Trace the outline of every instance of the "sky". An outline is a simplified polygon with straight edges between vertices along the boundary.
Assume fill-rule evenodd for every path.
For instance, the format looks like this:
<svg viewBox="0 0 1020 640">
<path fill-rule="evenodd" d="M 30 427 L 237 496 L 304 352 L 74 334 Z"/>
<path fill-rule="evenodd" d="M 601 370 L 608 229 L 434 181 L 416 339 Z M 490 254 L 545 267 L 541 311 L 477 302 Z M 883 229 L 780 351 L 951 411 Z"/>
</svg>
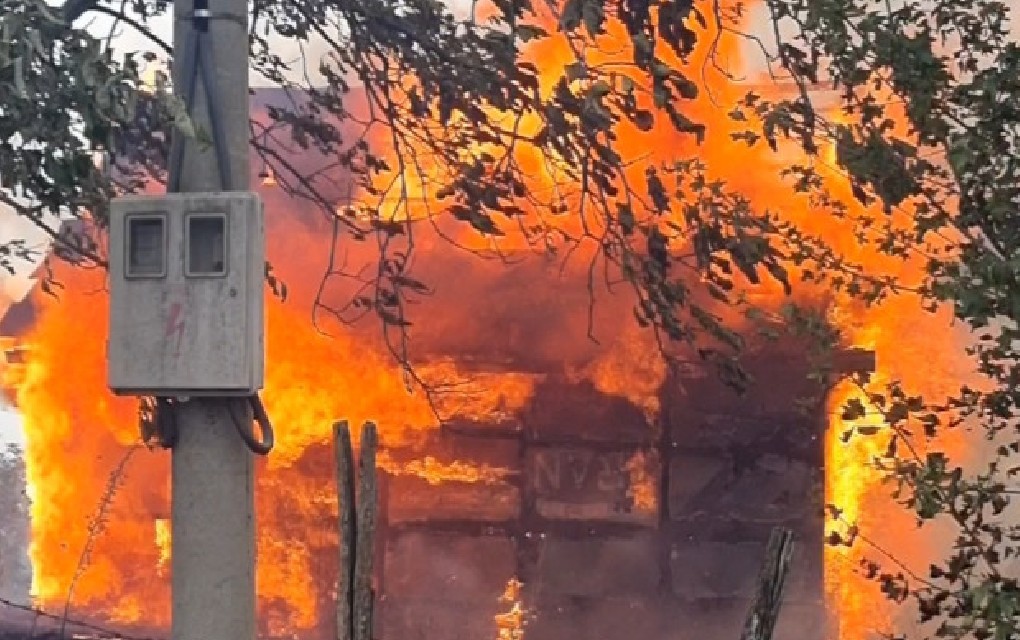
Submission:
<svg viewBox="0 0 1020 640">
<path fill-rule="evenodd" d="M 22 426 L 22 420 L 19 414 L 12 408 L 6 405 L 7 404 L 0 399 L 0 456 L 5 456 L 8 449 L 8 445 L 13 444 L 23 447 L 25 436 Z"/>
</svg>

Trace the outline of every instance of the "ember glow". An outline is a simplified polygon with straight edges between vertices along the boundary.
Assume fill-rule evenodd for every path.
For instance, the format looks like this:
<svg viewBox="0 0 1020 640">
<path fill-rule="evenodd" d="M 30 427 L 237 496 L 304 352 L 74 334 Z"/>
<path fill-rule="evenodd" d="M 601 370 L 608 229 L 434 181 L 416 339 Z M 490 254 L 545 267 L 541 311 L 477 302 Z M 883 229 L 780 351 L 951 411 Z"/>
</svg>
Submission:
<svg viewBox="0 0 1020 640">
<path fill-rule="evenodd" d="M 159 550 L 159 556 L 157 568 L 158 575 L 163 576 L 167 575 L 171 553 L 171 544 L 172 540 L 171 531 L 170 520 L 166 518 L 159 518 L 154 521 L 155 527 L 155 541 L 156 545 Z"/>
<path fill-rule="evenodd" d="M 91 541 L 87 527 L 99 508 L 111 472 L 139 435 L 134 400 L 112 397 L 105 387 L 106 298 L 97 275 L 64 271 L 59 304 L 40 295 L 41 315 L 25 340 L 32 354 L 14 386 L 27 437 L 27 465 L 32 494 L 33 593 L 42 606 L 62 606 L 75 580 L 72 611 L 150 627 L 167 627 L 169 620 L 169 453 L 140 451 L 130 462 L 107 509 L 107 527 Z M 270 200 L 270 259 L 292 293 L 285 304 L 268 297 L 267 409 L 278 429 L 277 446 L 259 472 L 258 586 L 263 630 L 272 635 L 300 634 L 331 618 L 327 594 L 333 579 L 322 573 L 319 553 L 337 547 L 329 526 L 337 512 L 329 450 L 332 423 L 338 419 L 376 422 L 384 448 L 419 446 L 438 426 L 433 407 L 421 392 L 409 394 L 407 382 L 370 327 L 329 326 L 327 335 L 312 326 L 310 312 L 329 237 L 321 228 L 299 228 L 283 218 L 288 208 Z M 667 373 L 649 336 L 629 327 L 629 300 L 603 301 L 598 349 L 584 335 L 588 310 L 582 267 L 567 269 L 563 277 L 577 297 L 564 299 L 546 267 L 533 260 L 516 272 L 535 279 L 507 283 L 496 268 L 442 255 L 450 250 L 436 239 L 424 239 L 422 267 L 438 291 L 415 338 L 433 357 L 421 367 L 422 374 L 457 391 L 438 399 L 444 414 L 498 423 L 519 420 L 547 373 L 588 382 L 601 392 L 629 400 L 656 425 L 661 417 L 659 392 Z M 739 128 L 706 95 L 691 105 L 690 118 L 708 125 L 704 146 L 662 129 L 649 134 L 622 129 L 621 153 L 664 161 L 696 152 L 716 177 L 750 197 L 756 206 L 777 210 L 879 272 L 899 274 L 904 283 L 918 280 L 922 263 L 868 255 L 856 246 L 847 223 L 830 219 L 776 180 L 779 168 L 797 153 L 778 156 L 729 138 Z M 952 347 L 932 354 L 930 344 L 957 345 L 947 314 L 921 315 L 914 300 L 896 299 L 870 309 L 836 299 L 828 314 L 851 344 L 877 351 L 877 380 L 901 380 L 916 392 L 939 394 L 952 390 L 966 368 Z M 882 544 L 919 562 L 930 552 L 867 467 L 883 441 L 855 438 L 844 444 L 839 408 L 856 390 L 840 386 L 829 400 L 826 501 L 838 505 L 849 523 L 883 522 Z M 879 592 L 854 573 L 865 548 L 827 550 L 826 569 L 831 611 L 839 620 L 840 640 L 865 640 L 871 631 L 893 623 Z M 391 475 L 416 477 L 430 483 L 508 483 L 506 468 L 428 455 L 409 460 L 382 451 L 378 462 Z M 447 348 L 467 341 L 511 350 L 560 367 L 547 372 L 491 371 Z M 652 514 L 657 509 L 656 462 L 642 452 L 629 459 L 627 496 L 640 512 Z M 507 586 L 507 612 L 497 618 L 499 640 L 519 640 L 524 630 L 519 582 Z M 529 51 L 554 81 L 571 55 L 563 42 Z M 716 79 L 711 99 L 726 105 L 745 91 Z M 835 170 L 826 170 L 829 188 L 854 208 L 849 188 Z M 552 179 L 537 157 L 532 159 L 536 187 L 551 187 Z M 767 307 L 777 308 L 784 298 L 775 286 L 758 290 Z M 739 46 L 723 37 L 720 59 L 739 60 Z M 454 278 L 469 295 L 442 288 Z M 693 57 L 691 68 L 701 68 L 705 52 Z M 548 315 L 539 321 L 526 316 L 537 309 Z"/>
<path fill-rule="evenodd" d="M 876 482 L 875 471 L 866 463 L 883 454 L 885 438 L 843 437 L 851 425 L 844 422 L 840 417 L 844 403 L 853 398 L 861 400 L 870 411 L 871 419 L 856 422 L 881 426 L 882 422 L 875 408 L 866 403 L 866 394 L 848 384 L 833 392 L 828 405 L 832 416 L 827 444 L 826 465 L 830 470 L 826 490 L 826 502 L 839 510 L 841 519 L 828 528 L 846 538 L 852 535 L 853 527 L 866 527 L 875 520 L 867 517 L 869 502 L 880 502 L 882 498 L 881 488 Z M 834 545 L 826 549 L 827 574 L 826 587 L 830 601 L 839 613 L 839 640 L 847 640 L 870 637 L 871 633 L 887 629 L 890 623 L 889 615 L 881 601 L 876 599 L 873 587 L 857 573 L 859 561 L 869 553 L 858 544 L 853 547 Z"/>
<path fill-rule="evenodd" d="M 642 451 L 638 451 L 625 463 L 624 468 L 628 474 L 627 496 L 633 504 L 637 512 L 651 515 L 656 513 L 658 506 L 658 491 L 656 485 L 658 481 L 657 475 L 652 471 L 657 471 L 659 465 L 651 463 L 651 456 Z"/>
<path fill-rule="evenodd" d="M 526 612 L 523 605 L 522 596 L 522 590 L 523 584 L 515 577 L 508 581 L 506 588 L 500 599 L 500 603 L 509 609 L 495 616 L 497 635 L 496 640 L 523 640 L 525 636 Z"/>
<path fill-rule="evenodd" d="M 510 473 L 508 469 L 489 466 L 484 464 L 478 465 L 457 461 L 450 463 L 444 463 L 431 456 L 402 463 L 398 462 L 386 452 L 382 452 L 377 458 L 377 464 L 380 469 L 394 476 L 408 475 L 424 479 L 430 486 L 452 481 L 471 483 L 498 484 L 504 483 Z"/>
</svg>

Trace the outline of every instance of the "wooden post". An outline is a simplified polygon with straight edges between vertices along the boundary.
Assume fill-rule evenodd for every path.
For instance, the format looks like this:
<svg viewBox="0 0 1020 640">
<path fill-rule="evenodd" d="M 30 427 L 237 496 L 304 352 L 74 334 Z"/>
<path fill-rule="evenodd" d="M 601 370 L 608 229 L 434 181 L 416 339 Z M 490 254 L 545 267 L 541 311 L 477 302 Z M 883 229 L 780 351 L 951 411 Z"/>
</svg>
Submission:
<svg viewBox="0 0 1020 640">
<path fill-rule="evenodd" d="M 376 524 L 377 486 L 376 464 L 377 434 L 376 425 L 368 421 L 363 427 L 360 446 L 358 499 L 357 507 L 355 570 L 353 578 L 354 596 L 353 622 L 354 626 L 354 640 L 372 640 L 373 622 L 373 595 L 372 583 L 374 559 L 374 541 Z"/>
<path fill-rule="evenodd" d="M 341 421 L 334 424 L 338 501 L 339 545 L 339 574 L 336 609 L 337 640 L 353 640 L 353 548 L 355 541 L 355 511 L 354 466 L 352 447 L 348 421 Z"/>
<path fill-rule="evenodd" d="M 335 439 L 338 497 L 338 517 L 340 532 L 339 557 L 340 562 L 336 609 L 337 640 L 371 640 L 373 628 L 373 604 L 374 596 L 372 585 L 375 547 L 374 542 L 378 494 L 376 463 L 376 453 L 378 441 L 376 425 L 368 421 L 364 426 L 361 434 L 357 495 L 355 489 L 353 452 L 348 422 L 340 421 L 335 424 Z"/>
<path fill-rule="evenodd" d="M 794 548 L 793 535 L 792 531 L 777 526 L 772 531 L 759 577 L 756 596 L 741 634 L 741 640 L 771 640 L 782 602 L 782 594 Z"/>
</svg>

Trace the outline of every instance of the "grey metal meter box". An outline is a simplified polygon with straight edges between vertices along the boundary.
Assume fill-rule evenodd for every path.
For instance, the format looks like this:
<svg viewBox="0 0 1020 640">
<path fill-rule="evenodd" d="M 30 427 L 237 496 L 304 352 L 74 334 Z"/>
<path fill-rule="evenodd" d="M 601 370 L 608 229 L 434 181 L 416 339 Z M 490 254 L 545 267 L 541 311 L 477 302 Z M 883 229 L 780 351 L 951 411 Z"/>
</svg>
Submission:
<svg viewBox="0 0 1020 640">
<path fill-rule="evenodd" d="M 130 395 L 185 396 L 217 396 L 250 395 L 262 388 L 264 377 L 264 299 L 265 241 L 263 205 L 256 194 L 248 192 L 192 193 L 116 198 L 110 206 L 110 330 L 108 346 L 108 385 L 115 394 Z"/>
</svg>

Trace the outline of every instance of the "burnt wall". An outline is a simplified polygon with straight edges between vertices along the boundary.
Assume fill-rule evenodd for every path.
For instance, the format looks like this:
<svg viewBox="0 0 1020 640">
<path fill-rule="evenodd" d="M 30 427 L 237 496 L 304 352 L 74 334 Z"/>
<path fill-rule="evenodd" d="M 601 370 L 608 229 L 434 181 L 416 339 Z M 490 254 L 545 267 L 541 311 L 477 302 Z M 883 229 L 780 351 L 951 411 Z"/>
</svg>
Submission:
<svg viewBox="0 0 1020 640">
<path fill-rule="evenodd" d="M 450 482 L 437 484 L 406 476 L 385 478 L 377 637 L 383 639 L 475 640 L 496 635 L 496 616 L 511 606 L 499 599 L 511 578 L 522 581 L 528 640 L 558 640 L 579 634 L 592 640 L 616 640 L 694 637 L 710 640 L 739 637 L 772 526 L 792 527 L 798 543 L 776 639 L 821 640 L 825 634 L 822 588 L 823 421 L 819 389 L 807 380 L 807 364 L 793 352 L 773 351 L 751 359 L 747 366 L 759 382 L 739 398 L 710 375 L 671 378 L 662 390 L 662 414 L 653 422 L 627 400 L 602 394 L 589 385 L 552 379 L 539 386 L 529 407 L 511 424 L 453 423 L 420 450 L 392 452 L 394 456 L 419 457 L 426 451 L 441 461 L 467 460 L 510 470 L 505 480 L 496 484 Z"/>
<path fill-rule="evenodd" d="M 668 500 L 663 506 L 663 533 L 668 539 L 672 590 L 689 628 L 697 629 L 705 637 L 736 637 L 756 587 L 756 575 L 772 527 L 783 526 L 794 530 L 797 546 L 784 597 L 784 606 L 775 638 L 826 638 L 823 599 L 824 402 L 819 386 L 808 379 L 809 365 L 797 351 L 777 349 L 746 360 L 745 366 L 755 381 L 743 396 L 737 396 L 708 376 L 677 379 L 672 383 L 664 417 L 664 447 L 669 449 Z"/>
</svg>

